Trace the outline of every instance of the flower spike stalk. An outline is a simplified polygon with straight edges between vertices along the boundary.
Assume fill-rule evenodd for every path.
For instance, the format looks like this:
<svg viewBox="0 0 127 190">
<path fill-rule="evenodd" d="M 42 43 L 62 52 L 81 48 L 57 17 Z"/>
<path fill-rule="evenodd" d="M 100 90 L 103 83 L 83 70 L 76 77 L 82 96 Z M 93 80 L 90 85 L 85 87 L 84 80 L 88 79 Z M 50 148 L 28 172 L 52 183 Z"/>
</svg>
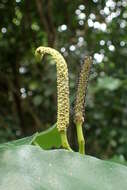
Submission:
<svg viewBox="0 0 127 190">
<path fill-rule="evenodd" d="M 39 60 L 40 59 L 42 58 L 44 54 L 50 54 L 56 63 L 57 73 L 57 100 L 58 104 L 57 115 L 57 128 L 60 133 L 62 144 L 63 148 L 71 150 L 71 149 L 68 142 L 67 137 L 66 131 L 68 126 L 69 126 L 69 85 L 68 74 L 68 70 L 67 65 L 63 57 L 59 52 L 54 49 L 49 47 L 45 47 L 41 46 L 36 49 L 35 54 Z"/>
<path fill-rule="evenodd" d="M 92 65 L 92 61 L 90 57 L 85 57 L 84 63 L 82 64 L 80 73 L 79 78 L 77 89 L 75 104 L 74 109 L 74 122 L 76 126 L 78 142 L 79 146 L 79 152 L 82 154 L 86 153 L 85 152 L 85 142 L 82 129 L 82 125 L 84 121 L 83 112 L 84 112 L 84 108 L 86 93 L 88 82 L 89 75 L 91 66 Z"/>
</svg>

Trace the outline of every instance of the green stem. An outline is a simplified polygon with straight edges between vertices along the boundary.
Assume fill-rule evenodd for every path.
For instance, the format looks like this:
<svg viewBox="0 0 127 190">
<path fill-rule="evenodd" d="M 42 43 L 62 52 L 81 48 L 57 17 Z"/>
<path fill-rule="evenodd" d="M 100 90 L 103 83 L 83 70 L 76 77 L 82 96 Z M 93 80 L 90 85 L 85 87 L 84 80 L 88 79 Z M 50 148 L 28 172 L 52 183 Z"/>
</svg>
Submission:
<svg viewBox="0 0 127 190">
<path fill-rule="evenodd" d="M 78 123 L 76 124 L 77 134 L 77 135 L 79 147 L 79 153 L 84 154 L 85 154 L 85 140 L 83 135 L 82 124 Z"/>
<path fill-rule="evenodd" d="M 62 147 L 68 150 L 72 151 L 72 150 L 68 142 L 67 137 L 66 131 L 60 131 L 61 140 L 62 144 Z"/>
</svg>

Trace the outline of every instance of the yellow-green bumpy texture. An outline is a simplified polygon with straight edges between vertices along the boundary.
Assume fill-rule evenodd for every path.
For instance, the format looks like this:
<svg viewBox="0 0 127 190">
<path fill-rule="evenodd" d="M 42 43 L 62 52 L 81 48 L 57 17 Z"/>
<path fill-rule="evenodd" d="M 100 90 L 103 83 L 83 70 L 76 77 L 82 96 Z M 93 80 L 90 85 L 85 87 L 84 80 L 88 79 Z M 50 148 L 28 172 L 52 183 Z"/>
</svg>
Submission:
<svg viewBox="0 0 127 190">
<path fill-rule="evenodd" d="M 65 131 L 69 124 L 69 83 L 68 74 L 68 70 L 66 62 L 63 57 L 59 52 L 54 49 L 49 47 L 44 47 L 42 46 L 38 48 L 37 49 L 35 53 L 35 54 L 38 58 L 42 58 L 44 54 L 50 54 L 56 63 L 57 73 L 57 107 L 57 125 L 58 131 Z"/>
<path fill-rule="evenodd" d="M 89 76 L 90 69 L 91 67 L 92 61 L 91 57 L 86 56 L 84 61 L 83 65 L 82 65 L 80 73 L 79 78 L 77 89 L 75 104 L 74 109 L 74 120 L 75 124 L 82 124 L 84 121 L 83 113 L 84 111 L 84 106 L 86 93 L 88 80 Z"/>
</svg>

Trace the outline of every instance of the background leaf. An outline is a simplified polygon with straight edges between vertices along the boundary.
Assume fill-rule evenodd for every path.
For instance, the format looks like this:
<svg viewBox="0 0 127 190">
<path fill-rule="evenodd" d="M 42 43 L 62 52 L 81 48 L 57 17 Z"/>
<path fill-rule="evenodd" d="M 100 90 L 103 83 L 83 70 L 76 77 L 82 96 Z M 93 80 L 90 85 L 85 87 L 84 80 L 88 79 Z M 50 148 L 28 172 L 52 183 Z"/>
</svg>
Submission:
<svg viewBox="0 0 127 190">
<path fill-rule="evenodd" d="M 111 91 L 115 90 L 119 88 L 121 84 L 121 81 L 119 79 L 111 77 L 105 76 L 106 77 L 98 78 L 97 83 L 97 87 L 99 90 L 102 89 L 106 89 Z"/>
</svg>

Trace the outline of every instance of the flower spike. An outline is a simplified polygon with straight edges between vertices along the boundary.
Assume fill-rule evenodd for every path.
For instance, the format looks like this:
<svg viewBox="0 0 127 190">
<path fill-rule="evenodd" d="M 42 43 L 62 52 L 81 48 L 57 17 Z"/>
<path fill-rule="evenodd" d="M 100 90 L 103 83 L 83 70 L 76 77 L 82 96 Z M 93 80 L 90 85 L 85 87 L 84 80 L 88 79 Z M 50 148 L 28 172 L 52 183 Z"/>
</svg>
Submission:
<svg viewBox="0 0 127 190">
<path fill-rule="evenodd" d="M 85 141 L 83 135 L 82 129 L 82 125 L 84 121 L 84 115 L 83 117 L 84 108 L 86 93 L 88 82 L 90 70 L 92 63 L 92 59 L 89 57 L 85 57 L 85 59 L 83 65 L 81 67 L 77 89 L 75 104 L 74 109 L 74 122 L 76 126 L 77 132 L 78 141 L 79 145 L 79 152 L 83 154 L 84 154 L 84 147 Z"/>
<path fill-rule="evenodd" d="M 41 46 L 36 49 L 35 54 L 38 59 L 40 59 L 42 58 L 44 54 L 50 54 L 56 63 L 57 73 L 57 99 L 58 103 L 57 116 L 57 128 L 60 133 L 61 137 L 62 145 L 63 147 L 69 149 L 70 151 L 70 147 L 67 140 L 66 131 L 69 124 L 69 85 L 68 74 L 68 70 L 67 65 L 63 57 L 59 52 L 54 49 L 49 47 L 45 47 Z"/>
</svg>

